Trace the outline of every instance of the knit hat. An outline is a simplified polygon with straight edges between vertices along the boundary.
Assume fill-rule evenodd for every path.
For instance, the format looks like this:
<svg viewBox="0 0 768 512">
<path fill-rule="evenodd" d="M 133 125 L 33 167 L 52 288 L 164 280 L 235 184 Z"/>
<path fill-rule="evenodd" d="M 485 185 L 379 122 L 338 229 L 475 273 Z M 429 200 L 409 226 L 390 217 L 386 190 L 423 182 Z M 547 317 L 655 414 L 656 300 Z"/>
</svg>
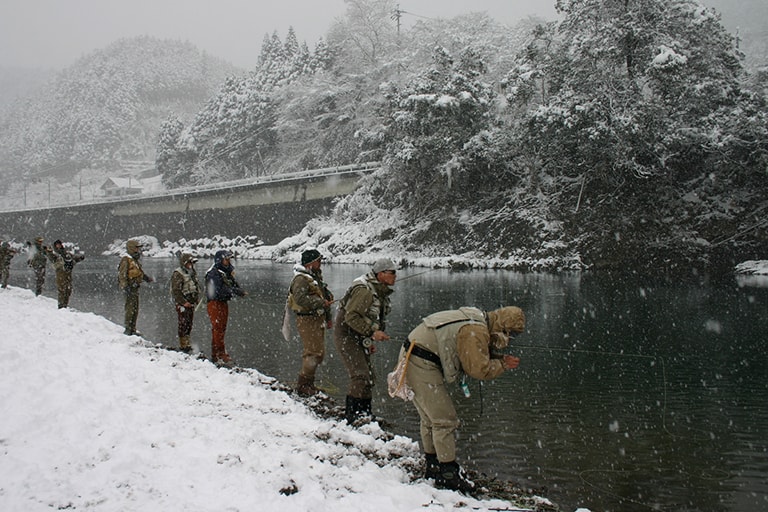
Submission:
<svg viewBox="0 0 768 512">
<path fill-rule="evenodd" d="M 376 261 L 373 265 L 372 270 L 375 274 L 379 274 L 377 273 L 390 270 L 392 271 L 397 270 L 396 266 L 392 260 L 388 258 L 381 258 Z"/>
<path fill-rule="evenodd" d="M 301 255 L 301 264 L 305 266 L 306 265 L 319 259 L 323 259 L 321 253 L 315 249 L 308 249 L 303 251 Z"/>
</svg>

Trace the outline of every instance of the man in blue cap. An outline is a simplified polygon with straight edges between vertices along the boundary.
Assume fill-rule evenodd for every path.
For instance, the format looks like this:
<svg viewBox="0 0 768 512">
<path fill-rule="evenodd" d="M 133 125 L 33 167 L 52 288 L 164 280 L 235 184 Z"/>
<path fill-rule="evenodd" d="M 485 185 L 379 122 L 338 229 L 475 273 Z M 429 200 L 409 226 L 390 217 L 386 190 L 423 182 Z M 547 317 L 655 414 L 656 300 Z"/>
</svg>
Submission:
<svg viewBox="0 0 768 512">
<path fill-rule="evenodd" d="M 218 365 L 228 366 L 232 364 L 232 359 L 226 351 L 224 341 L 229 315 L 228 302 L 235 296 L 245 296 L 246 292 L 241 289 L 234 276 L 234 268 L 231 264 L 232 253 L 227 250 L 219 250 L 214 257 L 214 263 L 205 275 L 207 305 L 207 309 L 211 323 L 212 333 L 212 343 L 211 360 Z"/>
</svg>

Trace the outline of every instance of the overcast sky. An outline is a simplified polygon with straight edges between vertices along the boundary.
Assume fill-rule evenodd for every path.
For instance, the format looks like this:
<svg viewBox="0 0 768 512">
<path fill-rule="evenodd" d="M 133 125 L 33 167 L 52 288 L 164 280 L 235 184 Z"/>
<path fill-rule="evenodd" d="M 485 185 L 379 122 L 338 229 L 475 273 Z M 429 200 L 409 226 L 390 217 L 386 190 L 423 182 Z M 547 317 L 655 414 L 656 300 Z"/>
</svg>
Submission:
<svg viewBox="0 0 768 512">
<path fill-rule="evenodd" d="M 144 35 L 188 41 L 212 55 L 223 58 L 240 67 L 252 68 L 255 64 L 264 35 L 277 30 L 282 40 L 289 26 L 293 26 L 300 41 L 307 41 L 311 48 L 319 37 L 324 35 L 334 19 L 343 15 L 346 10 L 344 0 L 0 0 L 0 66 L 14 66 L 61 69 L 70 65 L 80 57 L 122 38 Z M 485 11 L 500 21 L 512 23 L 533 13 L 552 20 L 555 15 L 554 0 L 400 0 L 400 8 L 410 14 L 404 17 L 405 22 L 423 17 L 435 18 L 450 17 L 471 11 Z"/>
</svg>

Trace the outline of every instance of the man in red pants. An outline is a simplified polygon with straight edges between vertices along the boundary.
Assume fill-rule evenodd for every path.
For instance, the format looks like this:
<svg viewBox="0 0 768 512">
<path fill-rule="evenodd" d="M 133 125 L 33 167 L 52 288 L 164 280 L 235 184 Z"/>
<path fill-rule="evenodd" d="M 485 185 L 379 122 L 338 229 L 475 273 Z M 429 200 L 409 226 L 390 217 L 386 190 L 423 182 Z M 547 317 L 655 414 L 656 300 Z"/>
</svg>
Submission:
<svg viewBox="0 0 768 512">
<path fill-rule="evenodd" d="M 234 268 L 230 262 L 232 255 L 228 250 L 220 250 L 215 254 L 214 263 L 205 275 L 207 303 L 207 310 L 211 321 L 212 333 L 212 346 L 211 359 L 218 365 L 231 365 L 232 361 L 225 349 L 225 344 L 224 340 L 228 321 L 228 301 L 235 296 L 245 296 L 246 292 L 241 289 L 234 276 Z"/>
</svg>

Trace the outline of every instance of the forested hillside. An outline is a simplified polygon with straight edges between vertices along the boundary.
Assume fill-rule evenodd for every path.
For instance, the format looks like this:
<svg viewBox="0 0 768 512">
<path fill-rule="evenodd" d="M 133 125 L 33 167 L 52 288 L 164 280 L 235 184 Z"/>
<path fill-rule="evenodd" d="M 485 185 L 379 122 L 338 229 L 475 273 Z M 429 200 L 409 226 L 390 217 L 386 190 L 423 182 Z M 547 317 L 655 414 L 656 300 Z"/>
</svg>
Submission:
<svg viewBox="0 0 768 512">
<path fill-rule="evenodd" d="M 206 55 L 188 43 L 144 37 L 118 41 L 103 49 L 83 57 L 71 66 L 58 73 L 44 86 L 12 104 L 0 122 L 0 161 L 2 178 L 0 185 L 4 189 L 12 183 L 54 175 L 62 181 L 84 168 L 113 169 L 119 160 L 154 160 L 159 126 L 171 114 L 190 119 L 215 92 L 227 76 L 236 73 L 237 69 L 223 61 Z"/>
<path fill-rule="evenodd" d="M 526 266 L 543 262 L 554 268 L 612 267 L 657 268 L 729 266 L 738 258 L 763 256 L 768 250 L 765 214 L 768 158 L 768 117 L 765 75 L 746 73 L 737 39 L 725 29 L 718 14 L 693 0 L 559 0 L 559 21 L 509 28 L 479 15 L 440 21 L 424 21 L 399 34 L 391 18 L 395 3 L 385 0 L 349 1 L 348 15 L 330 30 L 323 65 L 290 74 L 283 69 L 293 61 L 291 43 L 281 43 L 283 60 L 264 57 L 261 67 L 249 78 L 228 85 L 229 92 L 214 98 L 189 128 L 176 124 L 162 149 L 166 159 L 182 158 L 202 169 L 185 176 L 184 183 L 376 159 L 385 162 L 385 170 L 354 196 L 342 201 L 328 225 L 368 224 L 366 240 L 341 240 L 336 229 L 309 230 L 314 242 L 334 252 L 353 252 L 384 244 L 411 254 L 470 254 Z M 248 165 L 238 167 L 244 145 L 250 153 Z M 209 115 L 225 111 L 239 113 L 231 119 Z M 199 132 L 228 136 L 199 137 Z"/>
</svg>

